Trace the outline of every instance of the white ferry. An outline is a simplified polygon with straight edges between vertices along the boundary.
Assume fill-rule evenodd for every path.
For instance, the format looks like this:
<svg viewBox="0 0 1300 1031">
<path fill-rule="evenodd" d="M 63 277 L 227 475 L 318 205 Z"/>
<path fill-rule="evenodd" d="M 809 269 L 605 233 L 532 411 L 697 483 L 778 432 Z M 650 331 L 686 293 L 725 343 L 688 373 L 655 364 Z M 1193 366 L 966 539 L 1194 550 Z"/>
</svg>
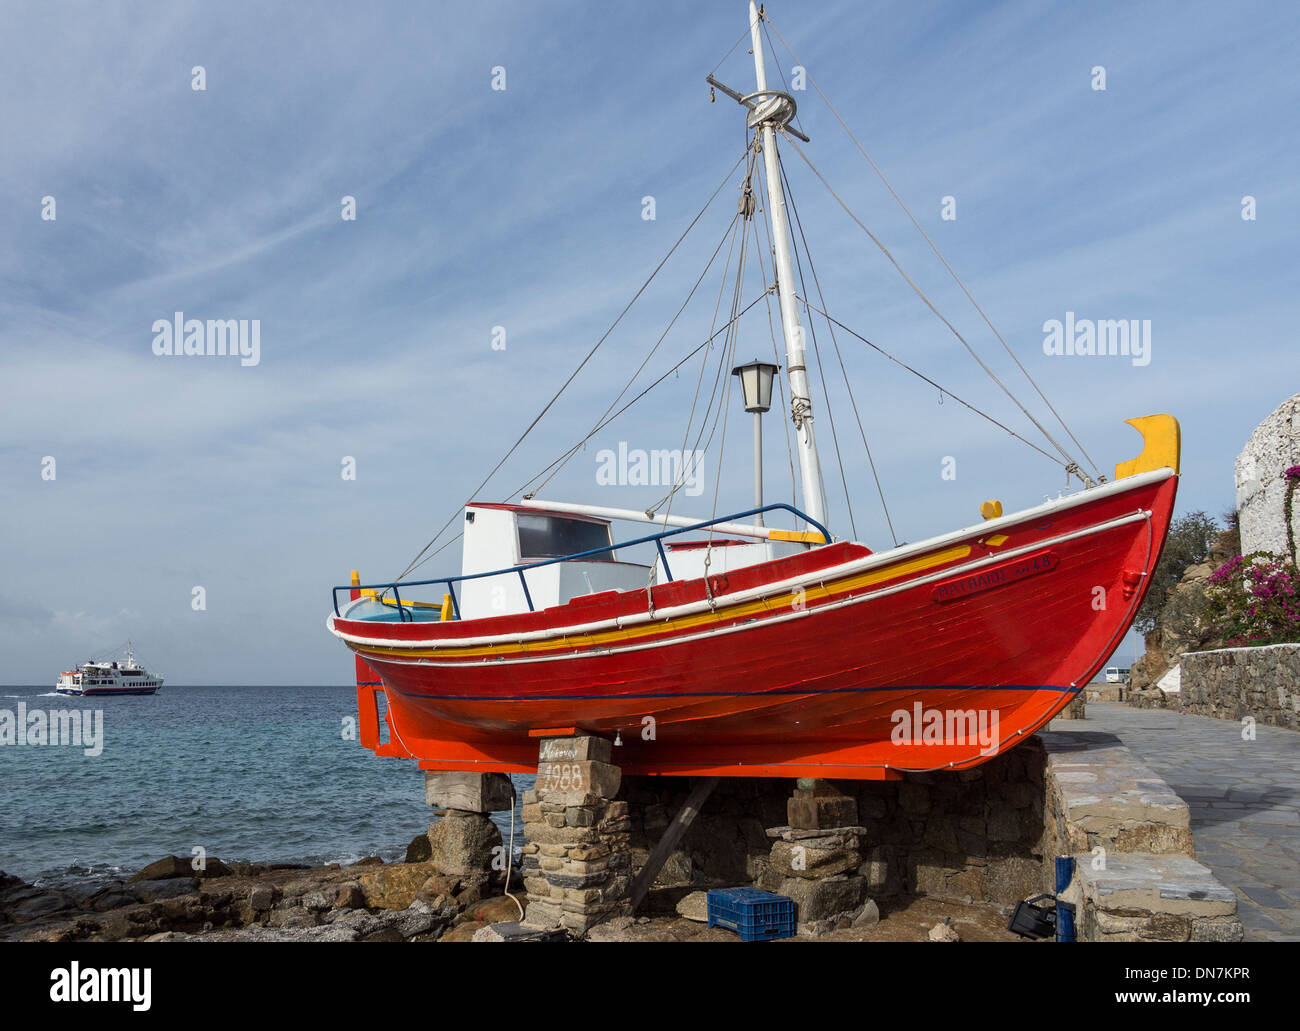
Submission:
<svg viewBox="0 0 1300 1031">
<path fill-rule="evenodd" d="M 56 692 L 60 694 L 80 696 L 123 695 L 154 695 L 162 686 L 164 681 L 162 676 L 152 673 L 135 662 L 131 646 L 128 641 L 125 662 L 120 664 L 116 661 L 104 662 L 91 661 L 83 664 L 72 671 L 63 671 L 55 685 Z"/>
</svg>

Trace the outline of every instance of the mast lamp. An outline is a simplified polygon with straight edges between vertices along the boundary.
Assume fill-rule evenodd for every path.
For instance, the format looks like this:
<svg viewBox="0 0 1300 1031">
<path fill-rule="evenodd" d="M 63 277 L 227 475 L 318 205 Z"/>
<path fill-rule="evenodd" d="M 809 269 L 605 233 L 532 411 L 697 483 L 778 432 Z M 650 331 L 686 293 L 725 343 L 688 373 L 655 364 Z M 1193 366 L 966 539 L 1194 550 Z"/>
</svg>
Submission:
<svg viewBox="0 0 1300 1031">
<path fill-rule="evenodd" d="M 770 411 L 773 379 L 780 366 L 755 359 L 749 363 L 733 368 L 732 374 L 740 378 L 745 411 L 753 413 L 764 413 Z"/>
</svg>

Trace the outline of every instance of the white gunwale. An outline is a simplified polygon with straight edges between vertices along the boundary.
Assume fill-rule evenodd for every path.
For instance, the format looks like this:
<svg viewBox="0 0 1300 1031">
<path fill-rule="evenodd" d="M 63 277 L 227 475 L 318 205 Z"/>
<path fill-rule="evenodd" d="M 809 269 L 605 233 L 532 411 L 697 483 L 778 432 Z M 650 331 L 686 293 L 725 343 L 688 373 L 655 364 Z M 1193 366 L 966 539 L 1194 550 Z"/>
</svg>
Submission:
<svg viewBox="0 0 1300 1031">
<path fill-rule="evenodd" d="M 1067 511 L 1081 505 L 1160 483 L 1178 474 L 1166 467 L 1091 488 L 1027 509 L 904 546 L 723 596 L 729 606 L 790 591 L 806 584 L 845 578 L 975 537 L 986 536 L 1047 514 Z M 336 628 L 333 613 L 326 618 L 326 628 L 341 640 L 364 647 L 424 649 L 444 647 L 450 649 L 538 641 L 565 636 L 619 629 L 656 622 L 663 622 L 708 611 L 715 606 L 707 599 L 687 604 L 587 623 L 550 627 L 538 630 L 469 637 L 374 638 L 353 634 Z M 985 557 L 929 575 L 926 579 L 953 576 L 956 572 L 1015 557 L 1022 552 L 1048 546 L 1058 537 L 1036 541 L 1031 545 Z M 1144 509 L 1058 538 L 1065 540 L 1150 516 Z M 911 587 L 922 581 L 922 577 L 875 594 Z M 362 598 L 348 604 L 340 615 L 341 620 L 356 605 L 369 599 Z M 869 595 L 859 595 L 835 604 L 865 601 Z M 421 625 L 436 633 L 439 623 L 429 622 Z"/>
</svg>

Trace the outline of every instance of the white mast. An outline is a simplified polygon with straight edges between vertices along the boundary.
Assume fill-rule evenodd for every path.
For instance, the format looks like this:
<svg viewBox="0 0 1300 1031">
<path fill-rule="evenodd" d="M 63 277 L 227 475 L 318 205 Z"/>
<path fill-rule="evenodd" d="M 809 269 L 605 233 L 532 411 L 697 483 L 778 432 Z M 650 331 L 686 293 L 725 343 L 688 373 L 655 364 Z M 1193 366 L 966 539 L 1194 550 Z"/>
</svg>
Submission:
<svg viewBox="0 0 1300 1031">
<path fill-rule="evenodd" d="M 795 297 L 789 226 L 777 152 L 776 127 L 785 124 L 793 113 L 793 101 L 787 95 L 768 91 L 759 15 L 754 0 L 750 0 L 750 26 L 757 85 L 748 123 L 759 126 L 766 173 L 769 214 L 773 237 L 777 282 L 786 353 L 786 366 L 792 401 L 792 420 L 795 426 L 801 477 L 803 507 L 808 516 L 825 524 L 825 496 L 813 425 L 813 416 L 805 358 L 804 331 L 800 321 Z"/>
</svg>

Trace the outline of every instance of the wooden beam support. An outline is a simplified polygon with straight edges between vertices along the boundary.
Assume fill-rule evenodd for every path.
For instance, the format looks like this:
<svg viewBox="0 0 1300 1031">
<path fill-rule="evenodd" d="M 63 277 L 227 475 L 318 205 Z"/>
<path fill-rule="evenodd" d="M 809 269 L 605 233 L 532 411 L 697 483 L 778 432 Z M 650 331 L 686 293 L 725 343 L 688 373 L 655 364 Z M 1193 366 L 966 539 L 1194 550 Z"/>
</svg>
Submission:
<svg viewBox="0 0 1300 1031">
<path fill-rule="evenodd" d="M 631 911 L 633 914 L 644 900 L 661 869 L 695 819 L 703 805 L 718 784 L 720 777 L 705 777 L 697 782 L 681 807 L 675 815 L 639 873 L 634 880 L 629 891 Z"/>
</svg>

